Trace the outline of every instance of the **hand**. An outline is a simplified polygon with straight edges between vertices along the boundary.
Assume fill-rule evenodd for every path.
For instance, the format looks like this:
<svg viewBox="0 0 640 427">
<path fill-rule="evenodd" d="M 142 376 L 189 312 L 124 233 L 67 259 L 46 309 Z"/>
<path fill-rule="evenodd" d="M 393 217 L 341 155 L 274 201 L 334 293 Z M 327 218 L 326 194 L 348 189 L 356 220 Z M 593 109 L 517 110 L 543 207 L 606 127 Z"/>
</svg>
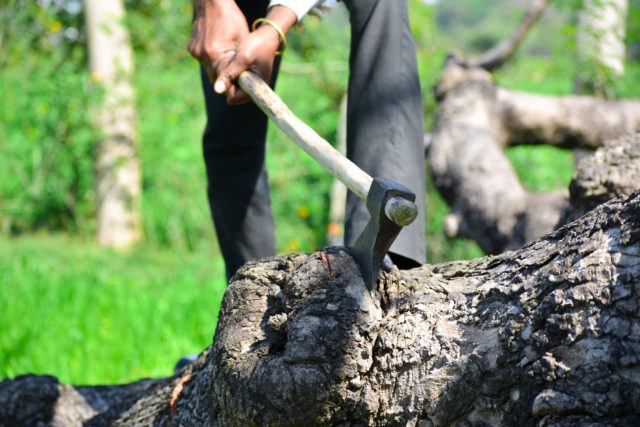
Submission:
<svg viewBox="0 0 640 427">
<path fill-rule="evenodd" d="M 270 82 L 275 55 L 280 43 L 280 35 L 270 24 L 262 23 L 255 31 L 242 38 L 238 44 L 234 55 L 218 69 L 218 74 L 213 89 L 218 93 L 226 93 L 228 104 L 237 104 L 249 101 L 248 97 L 235 82 L 240 74 L 246 70 L 251 70 L 259 76 L 266 82 Z M 285 35 L 298 19 L 294 11 L 285 6 L 278 5 L 270 8 L 266 17 L 281 29 Z"/>
<path fill-rule="evenodd" d="M 270 82 L 276 52 L 280 43 L 280 38 L 277 32 L 268 25 L 263 24 L 255 31 L 241 39 L 234 53 L 228 60 L 223 62 L 218 70 L 217 78 L 214 84 L 214 90 L 219 94 L 227 93 L 227 103 L 232 105 L 250 102 L 249 96 L 238 86 L 236 80 L 243 71 L 250 70 L 266 82 Z"/>
<path fill-rule="evenodd" d="M 220 70 L 233 58 L 236 48 L 242 39 L 249 34 L 249 28 L 246 19 L 234 0 L 195 0 L 196 16 L 193 24 L 191 38 L 188 45 L 188 49 L 192 56 L 198 60 L 207 72 L 213 85 L 218 75 Z"/>
<path fill-rule="evenodd" d="M 233 0 L 198 0 L 196 4 L 196 19 L 193 26 L 192 37 L 189 43 L 189 49 L 193 56 L 200 60 L 207 72 L 216 92 L 220 94 L 226 93 L 228 104 L 237 104 L 247 102 L 249 98 L 236 83 L 238 77 L 244 70 L 252 70 L 266 82 L 270 81 L 276 51 L 280 43 L 280 36 L 274 28 L 264 23 L 251 33 L 244 17 Z M 266 17 L 280 27 L 284 34 L 297 22 L 297 14 L 285 6 L 275 6 L 269 9 Z"/>
</svg>

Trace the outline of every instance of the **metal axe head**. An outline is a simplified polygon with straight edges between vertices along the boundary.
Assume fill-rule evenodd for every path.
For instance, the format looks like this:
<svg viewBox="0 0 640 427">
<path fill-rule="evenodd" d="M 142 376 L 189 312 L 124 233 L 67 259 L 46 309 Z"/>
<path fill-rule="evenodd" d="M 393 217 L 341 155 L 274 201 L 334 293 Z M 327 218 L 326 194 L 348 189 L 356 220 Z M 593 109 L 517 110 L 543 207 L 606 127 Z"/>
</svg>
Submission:
<svg viewBox="0 0 640 427">
<path fill-rule="evenodd" d="M 366 205 L 370 215 L 370 221 L 356 241 L 355 245 L 351 249 L 352 254 L 358 265 L 366 285 L 371 291 L 374 287 L 385 256 L 403 226 L 409 225 L 417 217 L 417 207 L 414 202 L 416 197 L 413 192 L 400 184 L 384 178 L 374 178 L 367 196 Z"/>
</svg>

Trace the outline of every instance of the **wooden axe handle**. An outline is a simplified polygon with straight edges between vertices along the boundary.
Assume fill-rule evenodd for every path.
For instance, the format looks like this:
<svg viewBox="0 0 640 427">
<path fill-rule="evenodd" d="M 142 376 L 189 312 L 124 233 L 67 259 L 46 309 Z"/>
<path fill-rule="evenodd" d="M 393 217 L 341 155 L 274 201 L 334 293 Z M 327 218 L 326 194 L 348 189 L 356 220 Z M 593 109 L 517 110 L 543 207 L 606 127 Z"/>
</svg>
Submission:
<svg viewBox="0 0 640 427">
<path fill-rule="evenodd" d="M 362 199 L 366 201 L 369 190 L 373 179 L 333 147 L 300 119 L 294 115 L 286 105 L 271 89 L 262 79 L 252 72 L 246 70 L 238 78 L 239 85 L 268 116 L 289 136 L 300 146 L 331 173 Z"/>
</svg>

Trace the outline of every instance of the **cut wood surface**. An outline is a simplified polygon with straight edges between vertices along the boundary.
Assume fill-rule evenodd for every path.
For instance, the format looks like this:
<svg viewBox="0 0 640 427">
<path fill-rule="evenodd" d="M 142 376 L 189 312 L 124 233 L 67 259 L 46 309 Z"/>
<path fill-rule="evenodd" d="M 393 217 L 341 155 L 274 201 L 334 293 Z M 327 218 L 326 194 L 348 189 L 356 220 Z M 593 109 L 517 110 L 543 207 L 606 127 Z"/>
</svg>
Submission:
<svg viewBox="0 0 640 427">
<path fill-rule="evenodd" d="M 23 376 L 0 383 L 0 425 L 33 425 L 39 422 L 60 425 L 83 422 L 87 425 L 217 425 L 221 426 L 374 425 L 440 426 L 445 425 L 639 425 L 640 393 L 640 192 L 602 204 L 576 221 L 519 250 L 497 256 L 384 273 L 378 289 L 370 294 L 345 248 L 326 248 L 325 254 L 294 254 L 250 263 L 237 272 L 224 296 L 213 345 L 177 376 L 116 386 L 83 387 L 60 384 L 53 376 Z"/>
</svg>

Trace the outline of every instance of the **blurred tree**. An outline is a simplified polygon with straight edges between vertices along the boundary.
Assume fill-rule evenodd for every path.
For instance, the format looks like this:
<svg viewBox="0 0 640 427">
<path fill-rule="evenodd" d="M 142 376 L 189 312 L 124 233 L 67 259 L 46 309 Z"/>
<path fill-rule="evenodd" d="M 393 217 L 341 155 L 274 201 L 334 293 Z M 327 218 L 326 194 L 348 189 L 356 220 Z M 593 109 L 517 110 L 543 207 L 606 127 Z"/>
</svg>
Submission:
<svg viewBox="0 0 640 427">
<path fill-rule="evenodd" d="M 610 97 L 610 81 L 624 74 L 625 46 L 625 26 L 628 7 L 628 0 L 583 0 L 581 10 L 578 16 L 578 28 L 577 39 L 578 53 L 587 66 L 582 69 L 576 78 L 575 91 L 581 93 L 591 93 Z"/>
<path fill-rule="evenodd" d="M 123 24 L 124 10 L 122 1 L 116 0 L 106 2 L 98 0 L 84 0 L 90 67 L 93 81 L 100 84 L 104 90 L 103 102 L 99 105 L 95 105 L 95 125 L 100 128 L 101 138 L 97 145 L 95 161 L 97 210 L 98 220 L 98 240 L 105 245 L 119 247 L 126 246 L 141 238 L 141 172 L 136 152 L 134 119 L 135 101 L 131 79 L 133 67 L 132 50 L 128 32 Z"/>
<path fill-rule="evenodd" d="M 629 6 L 626 29 L 627 55 L 629 60 L 636 60 L 640 59 L 640 0 L 629 0 Z"/>
</svg>

